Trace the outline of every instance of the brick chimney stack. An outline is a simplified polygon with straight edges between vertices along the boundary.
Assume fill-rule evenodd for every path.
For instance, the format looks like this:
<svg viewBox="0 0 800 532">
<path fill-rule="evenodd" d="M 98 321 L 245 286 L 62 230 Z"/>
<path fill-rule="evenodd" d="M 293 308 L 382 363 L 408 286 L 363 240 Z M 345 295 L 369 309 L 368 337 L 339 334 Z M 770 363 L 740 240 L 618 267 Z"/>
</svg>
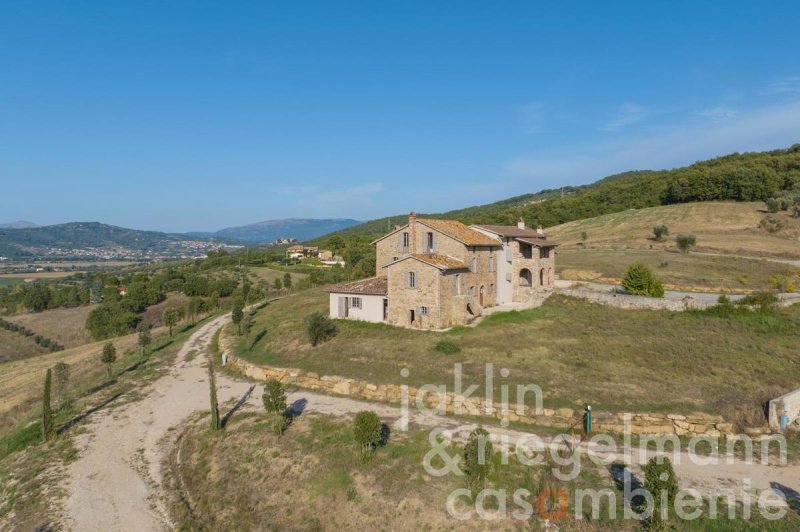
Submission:
<svg viewBox="0 0 800 532">
<path fill-rule="evenodd" d="M 517 225 L 518 229 L 524 230 L 525 228 L 525 222 L 523 218 L 521 216 L 518 220 Z"/>
<path fill-rule="evenodd" d="M 417 240 L 416 229 L 416 224 L 417 216 L 413 210 L 409 215 L 409 220 L 408 224 L 409 230 L 409 254 L 417 254 L 416 247 Z"/>
</svg>

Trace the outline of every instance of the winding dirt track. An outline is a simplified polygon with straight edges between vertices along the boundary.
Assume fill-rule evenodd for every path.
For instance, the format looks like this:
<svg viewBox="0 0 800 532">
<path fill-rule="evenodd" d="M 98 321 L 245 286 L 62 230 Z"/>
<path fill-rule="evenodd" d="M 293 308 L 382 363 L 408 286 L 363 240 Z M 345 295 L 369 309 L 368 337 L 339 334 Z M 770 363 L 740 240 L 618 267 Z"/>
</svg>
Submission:
<svg viewBox="0 0 800 532">
<path fill-rule="evenodd" d="M 169 372 L 141 391 L 143 398 L 95 413 L 86 426 L 86 432 L 76 437 L 80 457 L 68 467 L 63 526 L 69 530 L 86 531 L 136 531 L 167 530 L 173 527 L 164 503 L 165 496 L 160 465 L 174 438 L 168 438 L 171 428 L 179 425 L 195 412 L 208 410 L 208 386 L 205 365 L 212 336 L 230 318 L 226 315 L 209 322 L 192 335 L 179 352 L 175 366 Z M 758 464 L 746 465 L 740 462 L 715 466 L 700 466 L 692 463 L 683 452 L 682 461 L 675 468 L 682 487 L 694 487 L 706 495 L 749 479 L 756 491 L 778 487 L 800 492 L 800 465 L 778 467 Z M 302 402 L 306 411 L 338 416 L 348 416 L 365 409 L 373 409 L 382 419 L 392 423 L 394 431 L 400 430 L 401 409 L 397 406 L 380 403 L 371 403 L 299 390 L 288 395 L 289 402 Z M 463 441 L 476 426 L 456 419 L 412 411 L 410 423 L 425 429 L 442 428 L 445 438 Z M 218 395 L 220 403 L 243 396 L 252 384 L 234 380 L 218 373 Z M 637 464 L 647 460 L 653 453 L 644 456 L 603 452 L 601 448 L 585 443 L 580 448 L 585 452 L 611 460 L 629 460 L 635 475 L 641 471 Z M 512 444 L 527 433 L 508 429 L 490 428 L 493 437 L 505 435 Z M 257 389 L 249 397 L 248 406 L 258 406 L 262 390 Z M 188 361 L 186 356 L 196 350 L 198 354 Z M 564 443 L 547 443 L 551 447 L 561 447 Z"/>
</svg>

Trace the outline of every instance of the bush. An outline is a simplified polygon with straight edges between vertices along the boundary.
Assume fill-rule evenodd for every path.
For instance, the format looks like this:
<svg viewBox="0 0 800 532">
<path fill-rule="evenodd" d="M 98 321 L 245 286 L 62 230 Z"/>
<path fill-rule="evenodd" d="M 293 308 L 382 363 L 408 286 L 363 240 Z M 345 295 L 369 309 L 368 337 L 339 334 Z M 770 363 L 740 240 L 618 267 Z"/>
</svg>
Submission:
<svg viewBox="0 0 800 532">
<path fill-rule="evenodd" d="M 769 233 L 777 233 L 785 227 L 785 223 L 781 220 L 774 216 L 768 215 L 760 221 L 759 227 L 765 230 Z"/>
<path fill-rule="evenodd" d="M 654 457 L 644 466 L 645 480 L 644 488 L 653 496 L 654 502 L 653 512 L 650 520 L 651 524 L 657 524 L 669 518 L 669 511 L 672 507 L 678 490 L 678 485 L 674 470 L 670 461 L 667 457 Z"/>
<path fill-rule="evenodd" d="M 635 263 L 628 268 L 622 283 L 622 285 L 626 292 L 633 295 L 638 295 L 650 297 L 663 297 L 664 291 L 662 282 L 657 278 L 646 264 L 642 263 Z"/>
<path fill-rule="evenodd" d="M 768 212 L 772 213 L 776 213 L 779 212 L 780 208 L 780 201 L 776 198 L 770 198 L 766 200 L 766 205 Z"/>
<path fill-rule="evenodd" d="M 681 252 L 686 253 L 688 252 L 690 248 L 696 246 L 696 239 L 695 235 L 689 234 L 681 234 L 676 237 L 676 242 L 677 246 Z"/>
<path fill-rule="evenodd" d="M 307 334 L 312 345 L 316 346 L 334 336 L 339 330 L 326 313 L 319 312 L 315 312 L 307 317 Z"/>
<path fill-rule="evenodd" d="M 448 355 L 455 354 L 461 352 L 461 348 L 453 342 L 448 340 L 440 340 L 435 346 L 434 348 L 437 352 Z"/>
<path fill-rule="evenodd" d="M 665 236 L 669 235 L 669 230 L 667 226 L 662 224 L 653 228 L 654 237 L 656 241 L 663 241 Z"/>
<path fill-rule="evenodd" d="M 768 292 L 756 292 L 758 293 L 751 294 L 740 299 L 736 302 L 738 305 L 751 306 L 756 306 L 763 312 L 770 311 L 774 309 L 778 302 L 777 296 Z"/>
<path fill-rule="evenodd" d="M 361 449 L 362 455 L 362 459 L 367 460 L 371 457 L 373 449 L 381 443 L 382 435 L 382 424 L 377 414 L 373 411 L 361 411 L 356 416 L 354 420 L 354 436 Z"/>
<path fill-rule="evenodd" d="M 485 482 L 491 471 L 493 452 L 492 444 L 489 438 L 488 432 L 484 429 L 478 428 L 471 433 L 467 442 L 464 448 L 464 472 L 467 486 L 474 497 L 483 489 Z"/>
<path fill-rule="evenodd" d="M 273 429 L 278 434 L 282 434 L 286 425 L 285 413 L 286 409 L 286 394 L 283 386 L 278 380 L 272 379 L 266 382 L 264 394 L 262 396 L 262 400 L 266 411 L 272 415 L 273 419 Z"/>
</svg>

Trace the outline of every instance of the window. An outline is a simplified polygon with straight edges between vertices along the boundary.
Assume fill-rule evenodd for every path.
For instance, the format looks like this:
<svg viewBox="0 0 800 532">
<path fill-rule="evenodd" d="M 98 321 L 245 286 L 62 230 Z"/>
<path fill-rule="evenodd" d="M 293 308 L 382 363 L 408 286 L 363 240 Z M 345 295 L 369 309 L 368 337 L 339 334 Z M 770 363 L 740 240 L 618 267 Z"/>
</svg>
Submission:
<svg viewBox="0 0 800 532">
<path fill-rule="evenodd" d="M 404 252 L 407 252 L 409 248 L 410 242 L 410 236 L 408 232 L 403 232 L 402 237 L 402 247 Z"/>
<path fill-rule="evenodd" d="M 416 288 L 416 276 L 415 272 L 407 272 L 406 275 L 406 288 Z"/>
<path fill-rule="evenodd" d="M 506 261 L 510 263 L 513 261 L 513 250 L 509 245 L 506 249 Z"/>
<path fill-rule="evenodd" d="M 462 282 L 461 279 L 461 274 L 456 274 L 453 279 L 454 282 L 453 287 L 453 294 L 456 295 L 461 295 L 462 288 L 461 287 Z"/>
<path fill-rule="evenodd" d="M 476 273 L 477 271 L 477 260 L 474 256 L 470 261 L 469 268 L 472 273 Z"/>
<path fill-rule="evenodd" d="M 360 309 L 362 308 L 362 301 L 360 297 L 354 297 L 352 298 L 351 299 L 351 308 Z"/>
<path fill-rule="evenodd" d="M 433 253 L 435 248 L 434 247 L 434 233 L 432 232 L 428 232 L 427 235 L 427 249 L 429 253 Z"/>
<path fill-rule="evenodd" d="M 494 250 L 491 250 L 489 254 L 489 259 L 488 270 L 491 274 L 492 273 L 496 271 L 496 260 Z"/>
<path fill-rule="evenodd" d="M 396 257 L 392 257 L 392 261 L 394 262 L 398 260 L 400 258 L 398 257 L 394 256 Z"/>
<path fill-rule="evenodd" d="M 550 257 L 550 248 L 541 248 L 540 253 L 540 258 L 545 259 Z"/>
<path fill-rule="evenodd" d="M 429 315 L 429 311 L 428 307 L 424 306 L 421 306 L 419 310 L 420 315 L 425 316 Z"/>
</svg>

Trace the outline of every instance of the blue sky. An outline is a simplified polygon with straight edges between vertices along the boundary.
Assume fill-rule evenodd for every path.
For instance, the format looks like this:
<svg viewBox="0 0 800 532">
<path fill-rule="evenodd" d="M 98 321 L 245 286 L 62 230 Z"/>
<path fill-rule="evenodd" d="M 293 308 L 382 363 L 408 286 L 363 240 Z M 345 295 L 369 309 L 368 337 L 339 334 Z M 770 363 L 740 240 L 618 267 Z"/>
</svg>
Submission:
<svg viewBox="0 0 800 532">
<path fill-rule="evenodd" d="M 785 147 L 800 141 L 800 35 L 798 2 L 413 2 L 387 2 L 7 1 L 0 5 L 0 221 L 24 219 L 43 224 L 80 220 L 167 231 L 210 230 L 267 219 L 290 217 L 345 217 L 365 219 L 412 210 L 432 212 L 489 202 L 558 185 L 587 183 L 622 170 L 675 167 L 724 153 Z"/>
</svg>

